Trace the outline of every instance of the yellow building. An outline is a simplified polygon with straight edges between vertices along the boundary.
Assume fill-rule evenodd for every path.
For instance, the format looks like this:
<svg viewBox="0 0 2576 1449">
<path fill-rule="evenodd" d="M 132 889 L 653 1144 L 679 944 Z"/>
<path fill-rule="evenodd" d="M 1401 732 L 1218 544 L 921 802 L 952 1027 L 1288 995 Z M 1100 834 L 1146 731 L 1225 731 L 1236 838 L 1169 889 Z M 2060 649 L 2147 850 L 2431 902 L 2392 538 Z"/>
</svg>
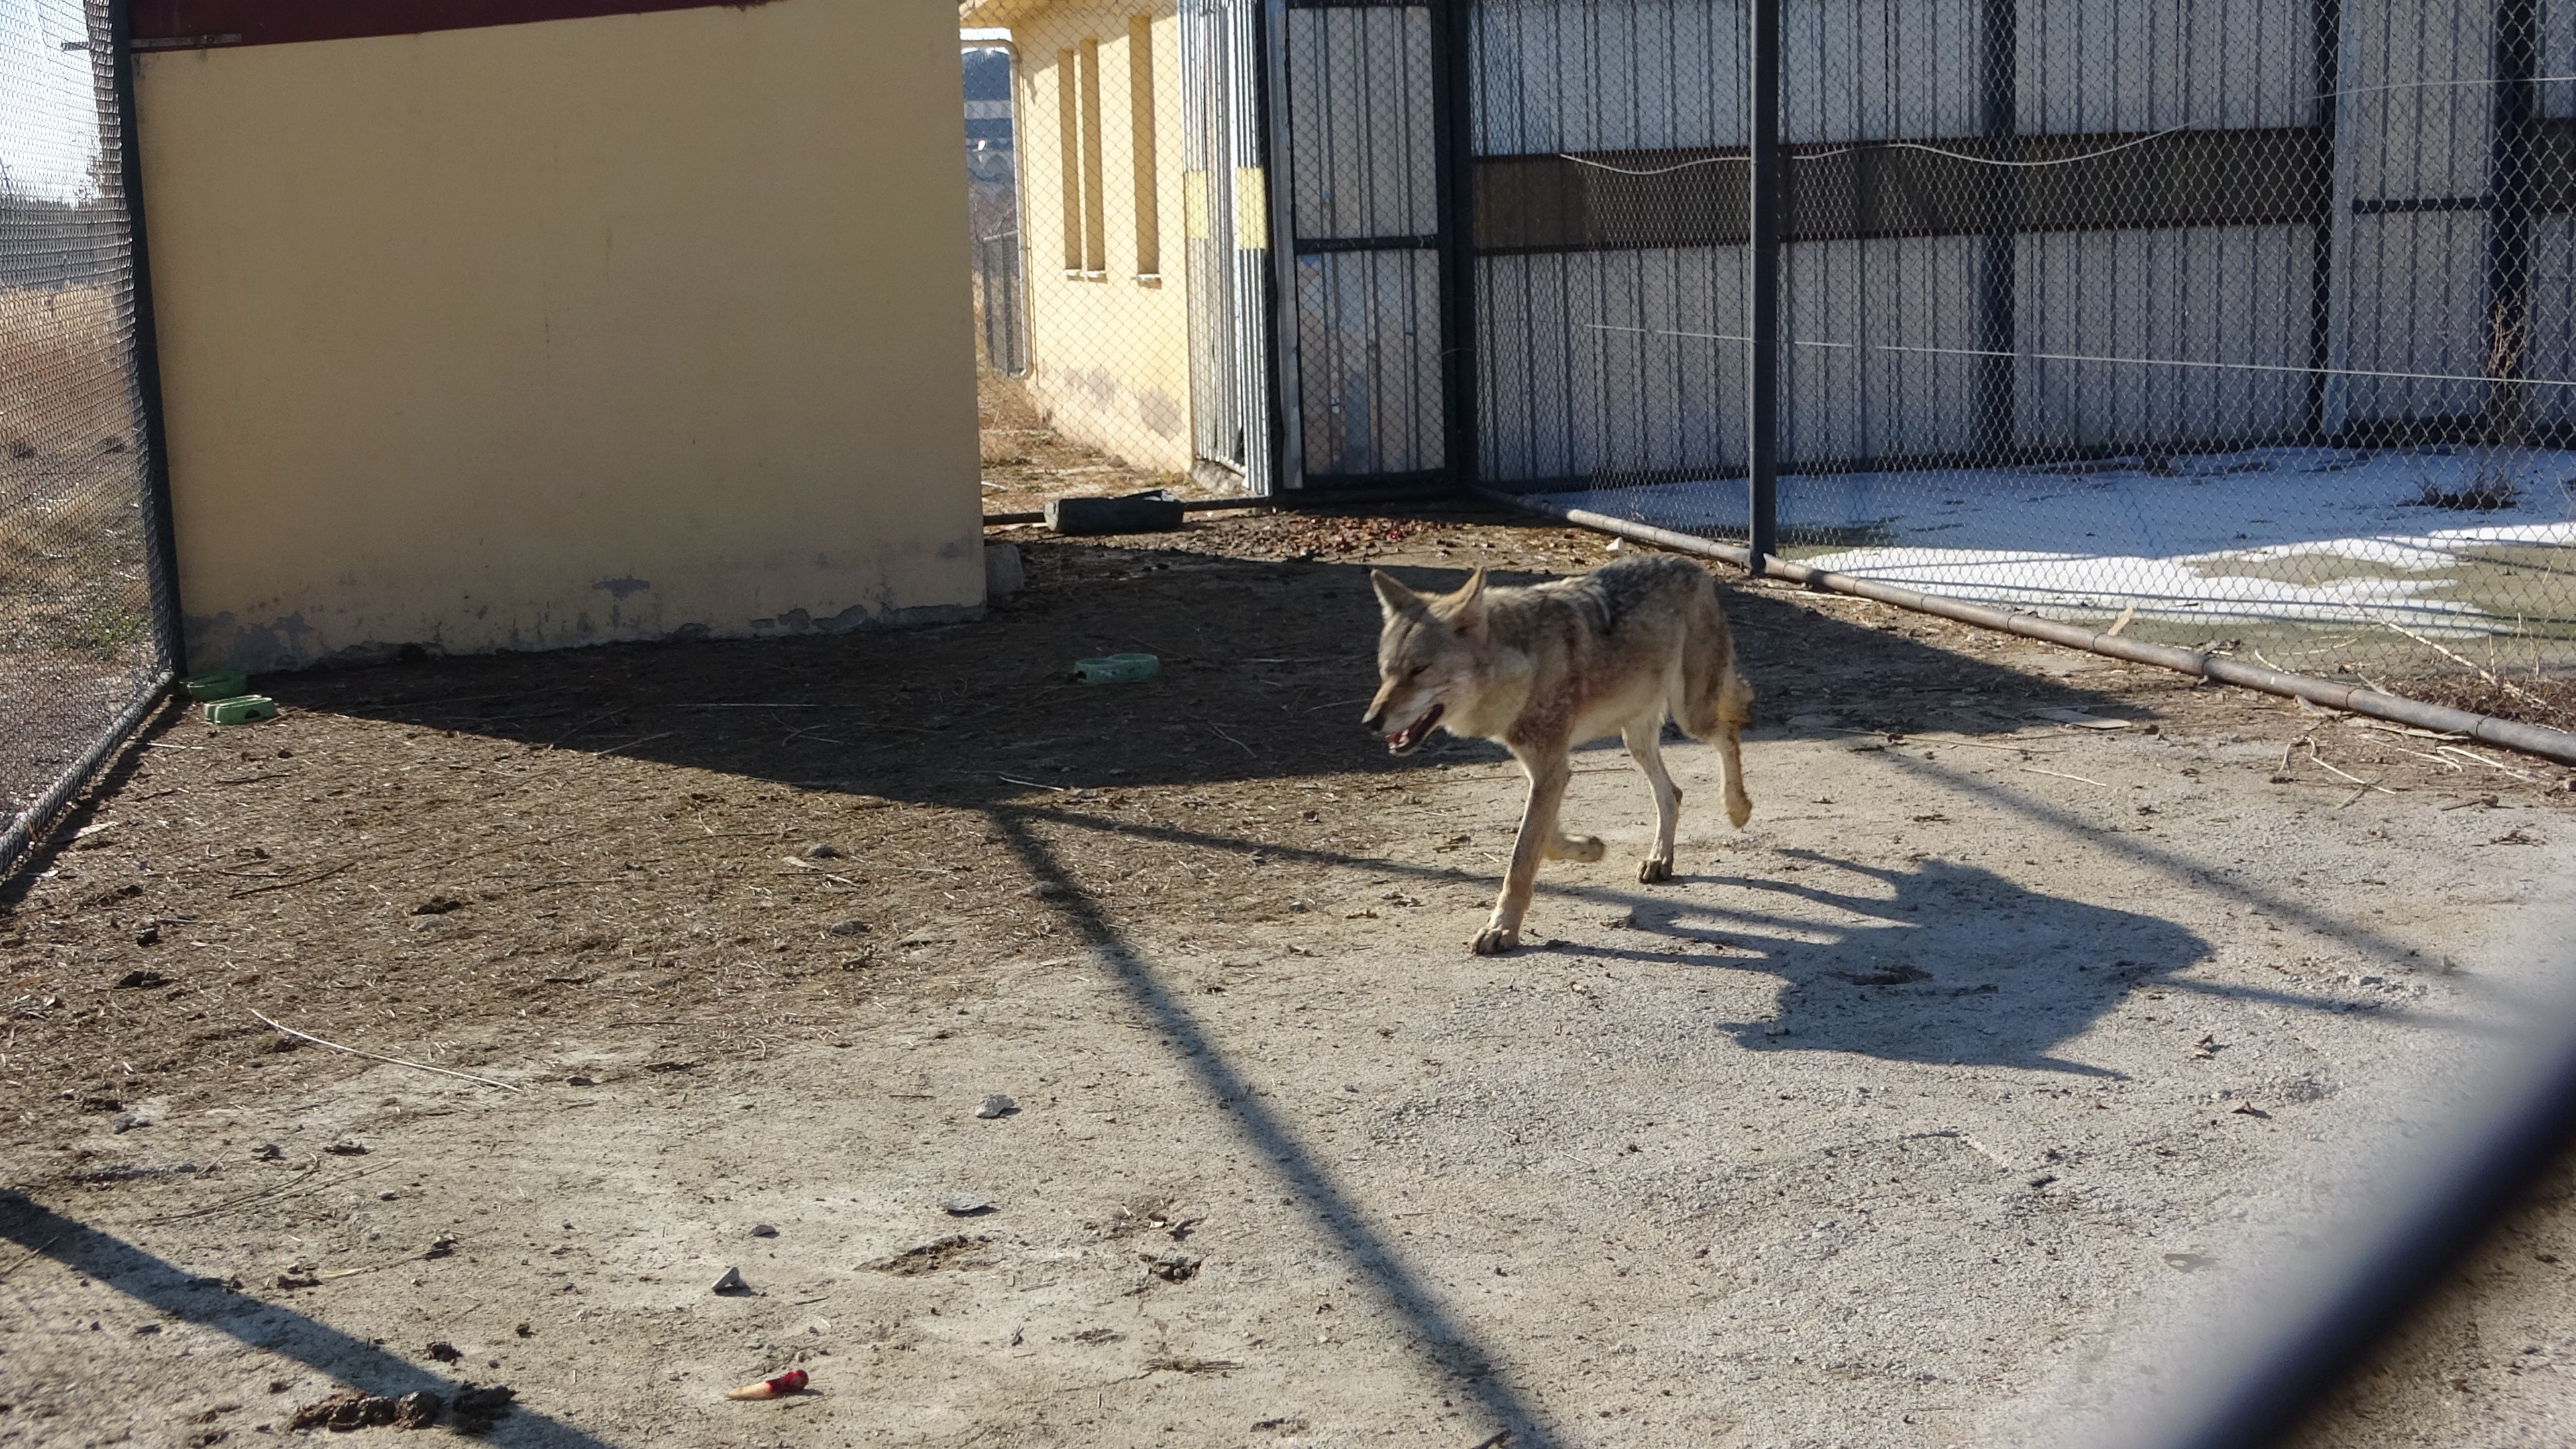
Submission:
<svg viewBox="0 0 2576 1449">
<path fill-rule="evenodd" d="M 1201 450 L 1194 447 L 1188 241 L 1207 232 L 1198 188 L 1187 186 L 1180 23 L 1172 0 L 976 0 L 959 10 L 964 25 L 1009 29 L 1016 61 L 1015 131 L 1026 300 L 1029 394 L 1057 430 L 1143 470 L 1190 472 Z"/>
<path fill-rule="evenodd" d="M 137 106 L 181 582 L 191 662 L 265 669 L 380 656 L 408 643 L 464 653 L 687 635 L 742 636 L 965 617 L 983 604 L 968 288 L 956 262 L 965 216 L 960 85 L 951 12 L 905 0 L 490 0 L 470 7 L 416 0 L 136 0 Z"/>
</svg>

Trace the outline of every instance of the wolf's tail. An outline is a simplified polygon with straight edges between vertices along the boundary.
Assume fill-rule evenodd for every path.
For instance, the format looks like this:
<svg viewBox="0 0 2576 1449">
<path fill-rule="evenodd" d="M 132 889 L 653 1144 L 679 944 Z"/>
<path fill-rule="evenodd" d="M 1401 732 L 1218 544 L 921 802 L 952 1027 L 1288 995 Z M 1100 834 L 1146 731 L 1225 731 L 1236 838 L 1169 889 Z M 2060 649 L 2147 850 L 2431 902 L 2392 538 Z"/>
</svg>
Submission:
<svg viewBox="0 0 2576 1449">
<path fill-rule="evenodd" d="M 1754 691 L 1734 667 L 1732 642 L 1713 579 L 1706 582 L 1692 599 L 1682 645 L 1682 697 L 1672 702 L 1675 721 L 1691 736 L 1718 746 L 1725 803 L 1730 823 L 1739 828 L 1749 819 L 1752 805 L 1744 787 L 1740 751 L 1740 733 L 1750 722 Z"/>
<path fill-rule="evenodd" d="M 1731 633 L 1719 603 L 1714 580 L 1708 580 L 1691 598 L 1681 645 L 1681 696 L 1671 702 L 1674 719 L 1691 736 L 1706 742 L 1749 725 L 1754 691 L 1734 668 Z"/>
</svg>

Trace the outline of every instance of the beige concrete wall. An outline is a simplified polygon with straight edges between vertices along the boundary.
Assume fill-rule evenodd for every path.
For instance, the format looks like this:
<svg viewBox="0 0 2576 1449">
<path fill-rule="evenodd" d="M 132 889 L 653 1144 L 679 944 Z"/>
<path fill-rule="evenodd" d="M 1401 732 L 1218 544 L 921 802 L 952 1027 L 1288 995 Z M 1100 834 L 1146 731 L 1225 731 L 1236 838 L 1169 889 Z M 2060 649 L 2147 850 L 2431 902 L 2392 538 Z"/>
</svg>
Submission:
<svg viewBox="0 0 2576 1449">
<path fill-rule="evenodd" d="M 458 653 L 700 634 L 735 636 L 964 616 L 983 602 L 955 11 L 923 0 L 780 0 L 748 9 L 710 8 L 395 37 L 145 55 L 138 105 L 183 595 L 193 664 L 272 668 L 381 654 L 409 642 Z"/>
<path fill-rule="evenodd" d="M 1054 4 L 1008 17 L 1020 66 L 1014 135 L 1021 169 L 1021 224 L 1026 252 L 1032 396 L 1064 433 L 1142 468 L 1179 473 L 1192 464 L 1182 173 L 1182 119 L 1177 14 L 1170 0 L 1138 0 L 1131 4 Z M 1088 40 L 1097 42 L 1101 157 L 1100 214 L 1105 266 L 1095 269 L 1067 266 L 1065 167 L 1070 156 L 1080 177 L 1080 134 L 1067 139 L 1060 87 L 1076 83 L 1061 61 Z M 1139 198 L 1135 184 L 1131 20 L 1150 19 L 1155 195 Z M 1140 204 L 1152 210 L 1159 243 L 1158 280 L 1141 280 L 1135 219 Z"/>
</svg>

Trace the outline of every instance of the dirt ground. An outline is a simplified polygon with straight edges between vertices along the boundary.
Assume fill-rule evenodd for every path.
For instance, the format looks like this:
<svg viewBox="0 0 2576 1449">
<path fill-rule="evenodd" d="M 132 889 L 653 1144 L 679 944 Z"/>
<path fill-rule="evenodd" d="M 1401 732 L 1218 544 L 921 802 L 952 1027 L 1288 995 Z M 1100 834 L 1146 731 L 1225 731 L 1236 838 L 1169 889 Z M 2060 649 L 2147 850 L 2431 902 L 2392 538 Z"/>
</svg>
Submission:
<svg viewBox="0 0 2576 1449">
<path fill-rule="evenodd" d="M 2122 1337 L 2169 1286 L 2235 1270 L 2236 1225 L 2275 1199 L 2283 1165 L 2340 1121 L 2402 1109 L 2410 1072 L 2459 1052 L 2507 1001 L 2527 920 L 2576 898 L 2576 802 L 2568 771 L 1834 597 L 1733 581 L 1727 597 L 1758 703 L 1747 831 L 1717 820 L 1710 751 L 1670 751 L 1685 799 L 1679 877 L 1636 885 L 1652 808 L 1616 750 L 1584 756 L 1566 818 L 1613 841 L 1604 863 L 1548 866 L 1521 953 L 1468 955 L 1513 829 L 1518 784 L 1494 747 L 1453 742 L 1393 760 L 1355 722 L 1373 682 L 1370 562 L 1430 586 L 1482 562 L 1515 576 L 1586 569 L 1609 555 L 1593 535 L 1434 512 L 1412 517 L 1223 516 L 1170 536 L 1075 543 L 1017 530 L 1031 587 L 977 623 L 909 633 L 442 660 L 261 680 L 285 716 L 230 731 L 170 719 L 1 908 L 0 1445 L 262 1443 L 327 1394 L 509 1385 L 518 1405 L 490 1437 L 516 1445 L 1424 1445 L 1959 1444 L 2027 1438 L 2027 1398 Z M 2543 1443 L 2576 1407 L 2564 1183 L 2492 1245 L 2516 1277 L 2477 1276 L 2340 1404 L 2320 1443 Z M 1127 648 L 1161 655 L 1160 679 L 1110 688 L 1070 682 L 1074 658 Z M 727 1402 L 724 1390 L 799 1366 L 811 1389 L 781 1402 Z"/>
<path fill-rule="evenodd" d="M 1238 491 L 1178 473 L 1157 473 L 1135 467 L 1117 457 L 1076 441 L 1057 430 L 1017 380 L 987 368 L 978 368 L 979 435 L 983 505 L 987 515 L 1040 512 L 1048 499 L 1061 496 L 1115 496 L 1162 488 L 1183 499 L 1214 500 Z"/>
</svg>

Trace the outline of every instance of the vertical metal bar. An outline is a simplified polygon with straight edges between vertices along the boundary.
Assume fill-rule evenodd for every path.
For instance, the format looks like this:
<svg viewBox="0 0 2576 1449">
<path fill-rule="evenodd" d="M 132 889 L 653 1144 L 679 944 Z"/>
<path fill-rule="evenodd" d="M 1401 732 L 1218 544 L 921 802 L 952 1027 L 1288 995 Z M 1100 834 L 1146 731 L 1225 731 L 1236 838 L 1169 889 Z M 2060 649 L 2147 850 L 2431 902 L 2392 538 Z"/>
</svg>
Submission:
<svg viewBox="0 0 2576 1449">
<path fill-rule="evenodd" d="M 1780 0 L 1750 0 L 1748 6 L 1750 75 L 1748 140 L 1750 180 L 1747 291 L 1749 365 L 1748 410 L 1748 518 L 1750 571 L 1758 576 L 1777 549 L 1778 329 L 1781 169 L 1778 146 L 1781 51 Z"/>
<path fill-rule="evenodd" d="M 1259 305 L 1270 331 L 1269 428 L 1264 444 L 1276 461 L 1269 492 L 1276 494 L 1305 488 L 1294 216 L 1294 168 L 1289 45 L 1285 0 L 1261 0 L 1247 8 L 1253 51 L 1255 137 L 1262 153 L 1258 165 L 1267 179 L 1262 191 L 1266 214 L 1256 220 L 1265 227 L 1271 263 Z"/>
<path fill-rule="evenodd" d="M 153 630 L 162 665 L 174 679 L 187 672 L 155 319 L 155 308 L 146 230 L 128 0 L 108 0 L 108 69 L 118 137 L 121 187 L 124 193 L 134 317 L 133 364 L 145 494 L 141 516 L 154 617 Z"/>
<path fill-rule="evenodd" d="M 2529 440 L 2528 389 L 2523 383 L 2530 344 L 2533 192 L 2531 164 L 2537 138 L 2534 126 L 2538 40 L 2537 0 L 2499 0 L 2496 11 L 2494 54 L 2495 93 L 2488 180 L 2489 228 L 2486 264 L 2486 397 L 2479 424 L 2479 442 L 2517 445 Z"/>
<path fill-rule="evenodd" d="M 2334 288 L 2338 232 L 2349 204 L 2342 176 L 2342 119 L 2345 108 L 2340 104 L 2343 0 L 2312 0 L 2312 40 L 2318 101 L 2314 124 L 2322 134 L 2330 167 L 2327 216 L 2317 229 L 2313 244 L 2310 293 L 2311 321 L 2309 392 L 2301 435 L 2310 443 L 2324 443 L 2329 435 L 2329 370 L 2334 364 L 2335 323 Z"/>
<path fill-rule="evenodd" d="M 1988 218 L 1980 259 L 1978 311 L 1978 357 L 1975 392 L 1977 450 L 1992 460 L 2008 456 L 2016 441 L 2017 260 L 2018 226 L 2022 205 L 2022 179 L 2017 166 L 1988 166 Z M 2018 0 L 1984 0 L 1981 41 L 1980 128 L 1996 161 L 2013 161 L 2017 148 L 2018 80 Z"/>
<path fill-rule="evenodd" d="M 1462 491 L 1478 485 L 1474 365 L 1475 359 L 1472 71 L 1473 0 L 1431 0 L 1431 18 L 1434 184 L 1439 235 L 1438 271 L 1443 467 L 1449 486 Z"/>
</svg>

